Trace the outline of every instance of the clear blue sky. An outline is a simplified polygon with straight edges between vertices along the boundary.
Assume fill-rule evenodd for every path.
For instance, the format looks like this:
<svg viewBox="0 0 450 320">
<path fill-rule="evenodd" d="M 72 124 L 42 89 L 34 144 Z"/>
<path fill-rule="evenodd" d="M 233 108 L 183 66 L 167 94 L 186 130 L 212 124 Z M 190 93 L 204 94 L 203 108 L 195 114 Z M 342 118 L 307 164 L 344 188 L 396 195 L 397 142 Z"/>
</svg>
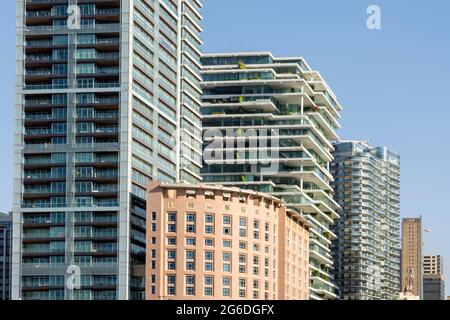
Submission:
<svg viewBox="0 0 450 320">
<path fill-rule="evenodd" d="M 391 0 L 316 0 L 312 1 L 294 0 L 204 0 L 204 52 L 272 51 L 277 56 L 303 56 L 312 67 L 320 71 L 334 91 L 343 106 L 341 138 L 370 140 L 373 145 L 385 145 L 401 155 L 401 212 L 404 217 L 423 215 L 425 227 L 432 229 L 432 234 L 425 234 L 426 252 L 442 254 L 446 260 L 447 277 L 450 281 L 450 175 L 449 167 L 450 145 L 450 21 L 450 2 L 446 0 L 425 1 Z M 2 153 L 0 160 L 0 211 L 9 211 L 11 206 L 13 101 L 15 0 L 1 0 L 0 5 L 0 130 Z M 366 27 L 366 8 L 372 4 L 380 5 L 382 15 L 382 30 L 369 31 Z M 450 282 L 446 293 L 450 294 Z"/>
</svg>

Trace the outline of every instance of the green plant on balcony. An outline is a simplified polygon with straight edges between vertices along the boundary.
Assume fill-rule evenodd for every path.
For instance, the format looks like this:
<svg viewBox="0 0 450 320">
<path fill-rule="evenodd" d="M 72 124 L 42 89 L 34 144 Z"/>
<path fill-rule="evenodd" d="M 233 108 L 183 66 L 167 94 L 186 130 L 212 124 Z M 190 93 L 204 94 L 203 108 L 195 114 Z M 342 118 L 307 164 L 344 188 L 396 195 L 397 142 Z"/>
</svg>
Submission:
<svg viewBox="0 0 450 320">
<path fill-rule="evenodd" d="M 241 176 L 241 181 L 243 182 L 247 182 L 248 180 L 247 176 Z"/>
<path fill-rule="evenodd" d="M 243 103 L 245 99 L 244 96 L 239 96 L 238 98 L 238 102 L 241 103 Z"/>
<path fill-rule="evenodd" d="M 241 69 L 245 69 L 247 68 L 246 64 L 242 61 L 238 61 L 238 68 Z"/>
<path fill-rule="evenodd" d="M 315 277 L 319 277 L 320 276 L 320 272 L 316 270 L 313 270 L 312 272 L 312 276 Z"/>
</svg>

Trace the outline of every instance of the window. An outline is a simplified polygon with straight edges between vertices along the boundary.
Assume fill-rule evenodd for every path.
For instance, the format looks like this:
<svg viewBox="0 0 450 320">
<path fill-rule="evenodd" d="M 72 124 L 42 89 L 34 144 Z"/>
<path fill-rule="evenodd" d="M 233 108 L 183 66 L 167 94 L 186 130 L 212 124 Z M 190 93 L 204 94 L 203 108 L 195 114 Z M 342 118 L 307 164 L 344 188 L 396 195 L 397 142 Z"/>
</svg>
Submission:
<svg viewBox="0 0 450 320">
<path fill-rule="evenodd" d="M 195 276 L 193 275 L 187 275 L 185 281 L 186 285 L 194 285 L 195 283 Z"/>
<path fill-rule="evenodd" d="M 231 272 L 231 264 L 229 263 L 223 263 L 223 267 L 222 268 L 223 272 Z"/>
<path fill-rule="evenodd" d="M 231 258 L 232 254 L 228 252 L 224 252 L 222 255 L 223 262 L 224 261 L 231 261 Z"/>
<path fill-rule="evenodd" d="M 186 259 L 189 260 L 194 260 L 195 258 L 195 250 L 187 250 L 186 253 Z"/>
<path fill-rule="evenodd" d="M 227 277 L 223 277 L 222 280 L 223 287 L 224 286 L 230 286 L 231 284 L 231 278 Z"/>
<path fill-rule="evenodd" d="M 210 225 L 205 225 L 205 233 L 208 234 L 214 234 L 214 226 Z"/>
<path fill-rule="evenodd" d="M 222 291 L 222 295 L 225 296 L 230 296 L 230 289 L 228 288 L 223 288 Z"/>
<path fill-rule="evenodd" d="M 195 213 L 189 213 L 187 214 L 186 215 L 186 222 L 194 222 L 196 221 L 196 217 Z"/>
<path fill-rule="evenodd" d="M 205 286 L 209 286 L 213 285 L 213 277 L 211 276 L 205 276 L 204 279 L 204 284 Z"/>
<path fill-rule="evenodd" d="M 232 246 L 232 241 L 230 240 L 223 240 L 223 247 L 227 248 L 231 248 Z"/>
<path fill-rule="evenodd" d="M 239 287 L 244 288 L 246 287 L 246 279 L 242 278 L 239 278 Z"/>
<path fill-rule="evenodd" d="M 167 240 L 167 244 L 170 245 L 176 245 L 176 238 L 174 237 L 168 237 Z"/>
<path fill-rule="evenodd" d="M 241 298 L 245 298 L 246 296 L 246 291 L 241 289 L 240 291 L 239 289 L 239 297 Z"/>
<path fill-rule="evenodd" d="M 186 245 L 189 246 L 195 246 L 196 244 L 196 238 L 186 238 Z"/>
<path fill-rule="evenodd" d="M 214 215 L 212 214 L 206 214 L 205 217 L 205 223 L 214 223 Z"/>
<path fill-rule="evenodd" d="M 223 224 L 226 225 L 231 225 L 231 216 L 226 215 L 228 216 L 223 216 Z"/>
<path fill-rule="evenodd" d="M 167 283 L 170 284 L 176 284 L 176 276 L 174 275 L 168 275 L 167 278 Z"/>
<path fill-rule="evenodd" d="M 205 238 L 204 241 L 204 245 L 208 247 L 213 247 L 214 245 L 214 239 L 210 238 Z"/>
<path fill-rule="evenodd" d="M 205 287 L 204 290 L 204 295 L 207 296 L 212 296 L 213 294 L 213 288 L 209 287 Z"/>
</svg>

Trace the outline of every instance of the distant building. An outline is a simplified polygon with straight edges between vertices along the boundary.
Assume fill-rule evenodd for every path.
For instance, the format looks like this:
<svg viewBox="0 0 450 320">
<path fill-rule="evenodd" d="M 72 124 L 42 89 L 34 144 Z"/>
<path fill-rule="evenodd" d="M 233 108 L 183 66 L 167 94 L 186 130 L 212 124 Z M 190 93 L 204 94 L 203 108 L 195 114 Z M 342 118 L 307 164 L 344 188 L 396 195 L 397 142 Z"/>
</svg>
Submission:
<svg viewBox="0 0 450 320">
<path fill-rule="evenodd" d="M 442 256 L 438 255 L 424 255 L 423 258 L 423 274 L 443 274 L 443 260 Z"/>
<path fill-rule="evenodd" d="M 249 300 L 258 299 L 281 300 L 307 300 L 309 296 L 309 230 L 311 226 L 304 217 L 292 210 L 287 210 L 284 202 L 272 196 L 262 193 L 218 186 L 173 184 L 169 186 L 151 182 L 148 189 L 147 226 L 147 239 L 146 298 L 150 300 L 179 300 L 216 299 Z"/>
<path fill-rule="evenodd" d="M 425 255 L 423 258 L 423 300 L 445 300 L 445 285 L 443 265 L 443 260 L 442 256 L 438 255 Z"/>
<path fill-rule="evenodd" d="M 421 218 L 404 218 L 402 224 L 402 253 L 401 264 L 402 262 L 401 271 L 401 292 L 406 293 L 411 293 L 411 294 L 422 298 L 423 291 L 422 286 L 422 219 Z"/>
<path fill-rule="evenodd" d="M 11 257 L 12 223 L 11 216 L 7 214 L 0 213 L 0 300 L 10 300 L 11 276 Z"/>
<path fill-rule="evenodd" d="M 445 284 L 444 279 L 442 274 L 424 274 L 423 279 L 423 300 L 445 300 Z"/>
</svg>

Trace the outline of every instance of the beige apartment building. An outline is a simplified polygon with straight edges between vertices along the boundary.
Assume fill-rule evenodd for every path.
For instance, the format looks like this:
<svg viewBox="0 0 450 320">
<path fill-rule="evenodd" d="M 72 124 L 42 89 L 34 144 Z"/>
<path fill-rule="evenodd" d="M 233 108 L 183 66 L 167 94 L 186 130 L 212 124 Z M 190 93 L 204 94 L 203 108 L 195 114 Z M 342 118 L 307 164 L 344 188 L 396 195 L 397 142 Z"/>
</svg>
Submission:
<svg viewBox="0 0 450 320">
<path fill-rule="evenodd" d="M 218 186 L 177 184 L 165 185 L 155 182 L 148 186 L 147 219 L 146 296 L 147 300 L 170 300 L 224 299 L 241 300 L 261 299 L 274 300 L 305 300 L 309 298 L 309 233 L 310 223 L 296 212 L 286 209 L 284 202 L 272 196 L 248 190 Z"/>
<path fill-rule="evenodd" d="M 421 218 L 404 218 L 402 222 L 402 256 L 401 263 L 402 261 L 401 272 L 401 292 L 413 294 L 415 296 L 422 297 L 422 222 Z"/>
<path fill-rule="evenodd" d="M 443 259 L 441 255 L 424 255 L 423 258 L 423 273 L 424 275 L 429 274 L 443 274 Z"/>
</svg>

